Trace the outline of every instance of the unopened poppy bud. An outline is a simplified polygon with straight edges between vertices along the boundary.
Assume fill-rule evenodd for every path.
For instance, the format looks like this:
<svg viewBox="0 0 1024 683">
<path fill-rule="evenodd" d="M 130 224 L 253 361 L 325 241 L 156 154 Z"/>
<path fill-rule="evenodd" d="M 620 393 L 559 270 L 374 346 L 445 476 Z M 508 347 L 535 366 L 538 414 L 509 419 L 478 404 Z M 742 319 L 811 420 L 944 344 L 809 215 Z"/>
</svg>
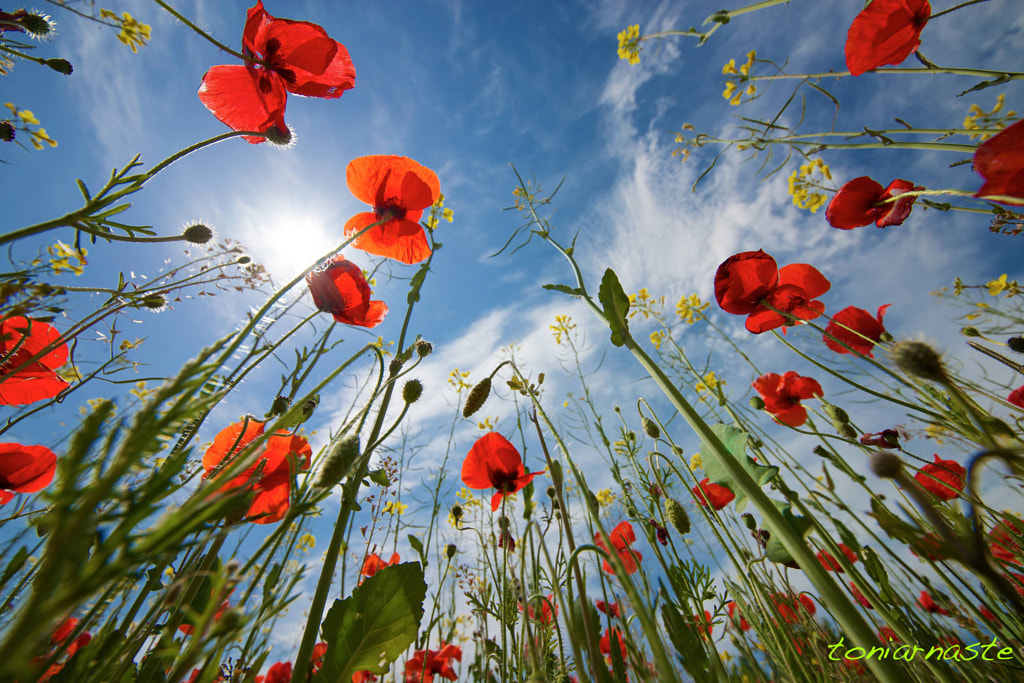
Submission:
<svg viewBox="0 0 1024 683">
<path fill-rule="evenodd" d="M 982 335 L 977 328 L 970 326 L 966 326 L 961 329 L 962 334 L 967 337 L 979 337 Z"/>
<path fill-rule="evenodd" d="M 599 502 L 595 494 L 589 489 L 585 489 L 585 498 L 591 513 L 596 516 L 598 515 L 599 507 Z"/>
<path fill-rule="evenodd" d="M 502 530 L 506 530 L 509 528 L 510 522 L 508 518 L 504 515 L 499 515 L 498 522 L 499 526 Z"/>
<path fill-rule="evenodd" d="M 243 264 L 241 265 L 247 264 L 251 262 L 251 257 L 247 256 L 241 256 L 237 261 L 238 264 Z"/>
<path fill-rule="evenodd" d="M 550 486 L 546 488 L 546 493 L 549 498 L 553 499 L 557 496 L 557 492 L 554 486 Z"/>
<path fill-rule="evenodd" d="M 741 517 L 742 517 L 744 523 L 747 528 L 752 531 L 756 529 L 757 527 L 756 521 L 752 514 L 748 513 L 744 513 Z"/>
<path fill-rule="evenodd" d="M 463 516 L 463 509 L 461 505 L 456 504 L 451 507 L 450 513 L 455 521 L 457 522 L 461 520 Z"/>
<path fill-rule="evenodd" d="M 491 385 L 491 381 L 490 377 L 486 377 L 474 386 L 471 390 L 467 398 L 463 411 L 463 417 L 468 418 L 480 409 L 489 396 Z"/>
<path fill-rule="evenodd" d="M 70 75 L 73 71 L 73 66 L 68 60 L 60 58 L 52 58 L 44 60 L 44 64 L 53 70 L 65 75 Z"/>
<path fill-rule="evenodd" d="M 948 376 L 943 365 L 940 355 L 928 344 L 915 341 L 904 341 L 896 344 L 892 349 L 891 354 L 897 366 L 905 372 L 919 377 L 923 379 L 939 382 L 944 382 L 948 380 Z"/>
<path fill-rule="evenodd" d="M 229 576 L 236 574 L 239 570 L 241 565 L 237 559 L 231 559 L 224 565 L 224 569 L 225 573 Z"/>
<path fill-rule="evenodd" d="M 419 340 L 414 344 L 414 348 L 419 358 L 425 358 L 430 355 L 433 349 L 433 343 L 423 340 Z"/>
<path fill-rule="evenodd" d="M 270 126 L 264 133 L 267 141 L 275 145 L 287 147 L 292 144 L 293 138 L 291 130 L 286 126 L 282 129 L 275 124 Z"/>
<path fill-rule="evenodd" d="M 402 394 L 403 399 L 405 402 L 410 404 L 416 402 L 421 396 L 423 392 L 423 384 L 417 379 L 411 379 L 403 385 Z"/>
<path fill-rule="evenodd" d="M 313 415 L 319 403 L 320 399 L 319 395 L 314 395 L 305 401 L 302 406 L 302 414 L 300 422 L 305 422 Z"/>
<path fill-rule="evenodd" d="M 685 535 L 689 533 L 691 529 L 691 525 L 689 517 L 686 511 L 680 503 L 672 498 L 666 497 L 664 506 L 667 519 L 670 523 L 681 535 Z"/>
<path fill-rule="evenodd" d="M 1010 338 L 1006 341 L 1010 349 L 1018 353 L 1024 353 L 1024 336 L 1019 335 Z"/>
<path fill-rule="evenodd" d="M 895 478 L 900 472 L 903 465 L 901 459 L 893 453 L 884 451 L 880 451 L 872 455 L 870 461 L 870 466 L 874 474 L 882 478 Z"/>
<path fill-rule="evenodd" d="M 453 559 L 457 552 L 457 547 L 453 544 L 447 544 L 445 548 L 445 552 L 447 559 Z"/>
<path fill-rule="evenodd" d="M 813 448 L 813 452 L 820 457 L 825 458 L 829 458 L 830 454 L 825 447 L 821 445 L 818 445 Z"/>
<path fill-rule="evenodd" d="M 291 406 L 291 399 L 285 396 L 279 396 L 275 397 L 275 398 L 269 411 L 265 415 L 265 417 L 270 418 L 283 414 L 288 411 Z"/>
<path fill-rule="evenodd" d="M 682 456 L 683 454 L 683 450 L 681 447 L 673 445 L 672 449 L 673 449 L 674 454 L 678 456 Z"/>
<path fill-rule="evenodd" d="M 184 240 L 193 244 L 201 245 L 210 241 L 213 237 L 213 232 L 212 228 L 200 222 L 198 222 L 187 225 L 182 233 Z"/>
<path fill-rule="evenodd" d="M 858 435 L 857 431 L 853 429 L 852 425 L 846 424 L 841 424 L 836 427 L 838 435 L 846 439 L 851 440 L 856 439 Z"/>
<path fill-rule="evenodd" d="M 832 419 L 834 425 L 838 429 L 840 425 L 849 423 L 849 417 L 845 410 L 838 406 L 830 404 L 824 404 L 824 412 Z"/>
<path fill-rule="evenodd" d="M 145 308 L 156 311 L 162 310 L 166 305 L 166 299 L 163 295 L 155 293 L 145 295 L 142 299 L 142 304 Z"/>
<path fill-rule="evenodd" d="M 0 121 L 0 141 L 5 142 L 12 142 L 15 138 L 16 130 L 12 124 L 8 121 Z"/>
<path fill-rule="evenodd" d="M 39 38 L 50 35 L 54 31 L 55 25 L 44 15 L 30 13 L 18 18 L 18 23 L 23 27 L 25 31 Z"/>
<path fill-rule="evenodd" d="M 752 396 L 749 401 L 750 406 L 755 410 L 763 410 L 765 407 L 765 403 L 763 399 L 759 396 Z"/>
<path fill-rule="evenodd" d="M 657 424 L 652 420 L 645 417 L 642 422 L 644 431 L 651 439 L 658 439 L 660 436 L 660 430 Z"/>
<path fill-rule="evenodd" d="M 358 433 L 348 433 L 335 441 L 325 459 L 313 486 L 319 488 L 333 488 L 346 476 L 360 454 L 360 447 Z"/>
</svg>

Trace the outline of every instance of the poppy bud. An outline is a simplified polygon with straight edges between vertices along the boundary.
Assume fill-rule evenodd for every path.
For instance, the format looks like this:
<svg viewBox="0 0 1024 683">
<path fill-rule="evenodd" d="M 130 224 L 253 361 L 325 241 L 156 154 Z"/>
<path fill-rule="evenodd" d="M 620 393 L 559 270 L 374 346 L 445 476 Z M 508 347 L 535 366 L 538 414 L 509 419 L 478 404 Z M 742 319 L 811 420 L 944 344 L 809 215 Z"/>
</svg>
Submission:
<svg viewBox="0 0 1024 683">
<path fill-rule="evenodd" d="M 491 385 L 491 377 L 486 377 L 474 386 L 471 390 L 467 398 L 463 411 L 463 417 L 468 418 L 480 409 L 489 396 Z"/>
<path fill-rule="evenodd" d="M 1019 335 L 1010 338 L 1006 341 L 1010 349 L 1018 353 L 1024 353 L 1024 336 Z M 13 138 L 13 132 L 12 134 L 12 140 Z"/>
<path fill-rule="evenodd" d="M 247 264 L 251 262 L 251 257 L 247 256 L 241 256 L 237 261 L 237 263 L 242 265 Z"/>
<path fill-rule="evenodd" d="M 343 436 L 335 441 L 326 457 L 313 486 L 317 488 L 333 488 L 346 476 L 360 454 L 359 437 L 357 433 L 352 433 Z"/>
<path fill-rule="evenodd" d="M 546 493 L 549 498 L 553 499 L 557 496 L 557 492 L 554 486 L 550 486 L 546 488 Z"/>
<path fill-rule="evenodd" d="M 410 404 L 416 402 L 422 394 L 423 390 L 423 384 L 417 379 L 411 379 L 403 385 L 402 394 L 403 399 L 405 402 Z"/>
<path fill-rule="evenodd" d="M 184 240 L 193 244 L 201 245 L 210 241 L 213 237 L 213 229 L 201 222 L 197 222 L 187 225 L 182 233 Z"/>
<path fill-rule="evenodd" d="M 838 406 L 830 404 L 824 404 L 824 412 L 831 418 L 834 426 L 839 430 L 839 425 L 847 424 L 849 421 L 849 417 L 845 410 Z"/>
<path fill-rule="evenodd" d="M 741 516 L 743 520 L 745 525 L 748 529 L 752 531 L 757 528 L 756 521 L 752 514 L 748 513 L 745 513 Z"/>
<path fill-rule="evenodd" d="M 308 420 L 314 413 L 319 403 L 320 399 L 319 395 L 314 395 L 305 401 L 302 406 L 302 415 L 300 421 L 300 423 Z"/>
<path fill-rule="evenodd" d="M 447 544 L 445 548 L 445 552 L 447 559 L 453 559 L 457 552 L 457 547 L 453 544 Z"/>
<path fill-rule="evenodd" d="M 44 59 L 44 64 L 53 70 L 65 75 L 70 75 L 73 71 L 73 66 L 66 59 L 58 58 Z"/>
<path fill-rule="evenodd" d="M 898 343 L 893 347 L 891 352 L 893 359 L 899 368 L 908 373 L 927 380 L 939 382 L 945 382 L 949 379 L 942 362 L 940 355 L 932 347 L 925 343 L 913 341 L 904 341 Z"/>
<path fill-rule="evenodd" d="M 680 534 L 685 535 L 689 533 L 691 529 L 691 524 L 688 515 L 682 505 L 678 502 L 670 497 L 666 497 L 664 506 L 667 519 Z"/>
<path fill-rule="evenodd" d="M 389 372 L 391 376 L 397 375 L 400 371 L 403 365 L 403 360 L 399 358 L 394 358 L 389 364 Z"/>
<path fill-rule="evenodd" d="M 851 440 L 856 439 L 858 434 L 849 424 L 841 424 L 836 427 L 838 435 L 846 439 Z"/>
<path fill-rule="evenodd" d="M 982 335 L 977 328 L 972 326 L 962 327 L 961 332 L 965 337 L 979 337 Z"/>
<path fill-rule="evenodd" d="M 882 478 L 894 478 L 902 471 L 902 462 L 900 458 L 892 452 L 880 451 L 871 456 L 870 465 L 873 472 L 878 476 Z"/>
<path fill-rule="evenodd" d="M 645 417 L 642 421 L 644 431 L 651 439 L 658 439 L 660 436 L 660 430 L 657 424 L 651 419 Z"/>
<path fill-rule="evenodd" d="M 16 130 L 12 124 L 8 121 L 0 121 L 0 141 L 5 142 L 12 142 L 15 138 Z"/>
<path fill-rule="evenodd" d="M 683 450 L 681 447 L 677 446 L 672 446 L 674 454 L 678 456 L 682 456 L 683 454 Z"/>
<path fill-rule="evenodd" d="M 227 575 L 231 576 L 237 573 L 240 569 L 240 565 L 239 561 L 235 559 L 230 559 L 224 566 L 224 570 Z"/>
<path fill-rule="evenodd" d="M 830 454 L 824 446 L 818 445 L 814 447 L 813 452 L 820 457 L 825 458 L 829 458 Z"/>
<path fill-rule="evenodd" d="M 414 344 L 414 348 L 419 358 L 425 358 L 430 355 L 433 349 L 433 343 L 423 340 L 419 340 Z"/>
<path fill-rule="evenodd" d="M 144 307 L 151 310 L 158 311 L 164 309 L 166 305 L 166 299 L 162 294 L 152 293 L 144 296 L 141 301 L 143 306 Z"/>
<path fill-rule="evenodd" d="M 751 407 L 756 410 L 763 410 L 765 407 L 765 403 L 763 399 L 759 396 L 752 396 L 749 401 Z"/>
<path fill-rule="evenodd" d="M 509 528 L 510 521 L 505 515 L 501 515 L 498 519 L 499 526 L 503 531 Z"/>
<path fill-rule="evenodd" d="M 269 411 L 264 416 L 268 418 L 284 414 L 291 406 L 291 399 L 285 396 L 280 396 L 280 395 L 275 398 Z"/>
<path fill-rule="evenodd" d="M 451 509 L 450 512 L 454 520 L 458 522 L 462 519 L 463 515 L 463 509 L 461 505 L 457 504 L 454 504 Z"/>
</svg>

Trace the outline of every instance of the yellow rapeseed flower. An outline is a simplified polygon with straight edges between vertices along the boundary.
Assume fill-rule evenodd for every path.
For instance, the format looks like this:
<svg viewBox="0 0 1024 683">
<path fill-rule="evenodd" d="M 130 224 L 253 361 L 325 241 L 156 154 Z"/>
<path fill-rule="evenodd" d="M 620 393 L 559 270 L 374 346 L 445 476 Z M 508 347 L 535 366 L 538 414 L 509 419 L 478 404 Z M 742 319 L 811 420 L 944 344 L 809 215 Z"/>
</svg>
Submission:
<svg viewBox="0 0 1024 683">
<path fill-rule="evenodd" d="M 683 296 L 676 305 L 676 312 L 683 321 L 688 324 L 692 324 L 698 320 L 703 319 L 703 312 L 709 307 L 709 303 L 702 302 L 698 295 L 695 293 L 688 296 Z"/>
<path fill-rule="evenodd" d="M 640 48 L 639 44 L 641 39 L 639 31 L 639 24 L 628 27 L 618 34 L 618 55 L 620 59 L 628 60 L 630 64 L 634 65 L 640 62 L 639 54 Z"/>
<path fill-rule="evenodd" d="M 730 59 L 728 63 L 723 66 L 722 73 L 724 75 L 738 75 L 739 73 L 737 70 L 735 63 L 735 59 Z"/>
<path fill-rule="evenodd" d="M 316 547 L 316 539 L 314 535 L 310 533 L 305 533 L 297 539 L 296 546 L 301 552 L 307 552 Z"/>
<path fill-rule="evenodd" d="M 401 502 L 389 500 L 385 504 L 382 510 L 384 513 L 401 515 L 408 509 L 408 505 L 401 503 Z"/>
<path fill-rule="evenodd" d="M 691 471 L 695 471 L 703 467 L 702 459 L 700 454 L 696 453 L 690 457 L 690 467 Z"/>
<path fill-rule="evenodd" d="M 607 507 L 614 503 L 616 499 L 616 495 L 608 488 L 597 491 L 595 495 L 598 502 L 601 507 Z"/>
</svg>

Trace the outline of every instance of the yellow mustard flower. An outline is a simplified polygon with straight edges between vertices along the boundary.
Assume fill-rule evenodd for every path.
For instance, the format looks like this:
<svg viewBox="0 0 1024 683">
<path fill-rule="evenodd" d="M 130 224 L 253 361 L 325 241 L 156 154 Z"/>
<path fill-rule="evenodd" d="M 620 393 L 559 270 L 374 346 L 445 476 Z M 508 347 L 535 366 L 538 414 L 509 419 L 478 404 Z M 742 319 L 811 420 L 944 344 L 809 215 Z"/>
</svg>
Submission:
<svg viewBox="0 0 1024 683">
<path fill-rule="evenodd" d="M 314 535 L 310 533 L 306 533 L 297 538 L 296 547 L 303 552 L 307 552 L 315 548 L 316 544 L 316 539 Z"/>
<path fill-rule="evenodd" d="M 641 48 L 639 44 L 641 39 L 639 29 L 639 24 L 629 26 L 624 30 L 618 34 L 618 55 L 620 59 L 627 60 L 630 64 L 634 65 L 640 62 L 639 53 Z"/>
</svg>

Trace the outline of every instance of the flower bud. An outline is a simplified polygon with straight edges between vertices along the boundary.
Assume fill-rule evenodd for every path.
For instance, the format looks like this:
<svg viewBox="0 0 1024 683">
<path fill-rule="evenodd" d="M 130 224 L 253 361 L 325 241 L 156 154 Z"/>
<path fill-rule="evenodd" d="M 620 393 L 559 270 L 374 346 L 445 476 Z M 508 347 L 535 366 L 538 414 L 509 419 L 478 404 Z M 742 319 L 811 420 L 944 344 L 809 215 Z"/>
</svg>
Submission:
<svg viewBox="0 0 1024 683">
<path fill-rule="evenodd" d="M 70 75 L 73 71 L 73 67 L 71 63 L 65 59 L 59 58 L 44 59 L 44 64 L 53 70 L 65 75 Z"/>
<path fill-rule="evenodd" d="M 1019 335 L 1010 338 L 1006 341 L 1010 349 L 1018 353 L 1024 353 L 1024 336 Z M 12 134 L 12 140 L 13 138 L 13 132 Z"/>
<path fill-rule="evenodd" d="M 213 232 L 212 228 L 205 224 L 200 222 L 196 222 L 187 225 L 182 233 L 184 240 L 193 244 L 200 245 L 207 243 L 213 238 Z"/>
<path fill-rule="evenodd" d="M 949 379 L 942 362 L 940 355 L 929 345 L 923 342 L 911 341 L 903 341 L 895 344 L 891 351 L 892 357 L 898 367 L 909 374 L 928 380 L 938 382 L 945 382 Z"/>
<path fill-rule="evenodd" d="M 280 395 L 275 398 L 269 411 L 265 415 L 265 417 L 270 418 L 283 414 L 288 411 L 291 406 L 291 399 L 285 396 L 280 396 Z"/>
<path fill-rule="evenodd" d="M 845 410 L 838 406 L 830 404 L 824 404 L 824 411 L 831 419 L 835 427 L 839 430 L 839 425 L 846 424 L 849 422 L 849 417 Z"/>
<path fill-rule="evenodd" d="M 400 358 L 395 358 L 389 362 L 389 372 L 391 376 L 395 376 L 400 372 L 403 365 L 403 360 Z"/>
<path fill-rule="evenodd" d="M 745 525 L 749 530 L 753 531 L 757 529 L 757 524 L 755 519 L 751 513 L 745 513 L 741 515 L 741 516 Z"/>
<path fill-rule="evenodd" d="M 15 138 L 16 130 L 12 124 L 8 121 L 0 121 L 0 141 L 5 142 L 12 142 Z"/>
<path fill-rule="evenodd" d="M 425 358 L 430 355 L 433 349 L 433 343 L 423 340 L 419 340 L 414 344 L 414 348 L 419 358 Z"/>
<path fill-rule="evenodd" d="M 880 451 L 872 455 L 870 461 L 870 466 L 874 474 L 882 478 L 894 478 L 900 473 L 903 465 L 901 459 L 893 453 L 884 451 Z"/>
<path fill-rule="evenodd" d="M 557 496 L 557 492 L 554 486 L 550 486 L 546 488 L 546 493 L 549 498 L 553 499 Z"/>
<path fill-rule="evenodd" d="M 644 431 L 651 439 L 658 439 L 660 436 L 660 430 L 657 424 L 651 419 L 644 417 L 642 421 Z"/>
<path fill-rule="evenodd" d="M 836 427 L 838 435 L 848 440 L 853 440 L 857 438 L 858 434 L 856 430 L 849 424 L 841 424 Z"/>
<path fill-rule="evenodd" d="M 750 406 L 755 410 L 763 410 L 765 407 L 765 403 L 763 399 L 759 396 L 752 396 L 749 401 Z"/>
<path fill-rule="evenodd" d="M 666 497 L 664 506 L 666 517 L 670 523 L 681 535 L 685 535 L 689 533 L 691 529 L 691 525 L 690 520 L 686 511 L 681 504 L 672 498 Z"/>
<path fill-rule="evenodd" d="M 405 402 L 410 404 L 416 402 L 421 397 L 423 390 L 423 386 L 419 379 L 411 379 L 403 385 L 402 394 L 403 399 Z"/>
<path fill-rule="evenodd" d="M 447 559 L 453 559 L 457 552 L 457 547 L 453 544 L 447 544 L 445 548 L 445 554 Z"/>
<path fill-rule="evenodd" d="M 980 337 L 981 334 L 977 328 L 972 326 L 967 326 L 962 328 L 961 327 L 961 332 L 964 336 L 969 337 Z"/>
<path fill-rule="evenodd" d="M 141 301 L 143 307 L 155 311 L 163 310 L 166 306 L 166 299 L 163 295 L 156 293 L 152 293 L 144 296 Z"/>
<path fill-rule="evenodd" d="M 357 433 L 349 433 L 336 439 L 325 459 L 313 486 L 317 488 L 333 488 L 347 475 L 360 454 L 360 448 L 359 437 Z"/>
<path fill-rule="evenodd" d="M 813 452 L 820 457 L 825 458 L 829 458 L 831 455 L 825 447 L 821 445 L 814 446 Z"/>
<path fill-rule="evenodd" d="M 491 385 L 491 381 L 490 377 L 486 377 L 474 386 L 471 390 L 467 398 L 463 411 L 463 417 L 468 418 L 480 409 L 489 396 Z"/>
<path fill-rule="evenodd" d="M 463 509 L 461 505 L 457 504 L 454 504 L 451 509 L 450 512 L 454 520 L 458 522 L 462 519 L 463 515 Z"/>
<path fill-rule="evenodd" d="M 302 413 L 300 422 L 305 422 L 313 415 L 319 403 L 320 399 L 319 395 L 314 395 L 305 401 L 302 406 Z"/>
</svg>

